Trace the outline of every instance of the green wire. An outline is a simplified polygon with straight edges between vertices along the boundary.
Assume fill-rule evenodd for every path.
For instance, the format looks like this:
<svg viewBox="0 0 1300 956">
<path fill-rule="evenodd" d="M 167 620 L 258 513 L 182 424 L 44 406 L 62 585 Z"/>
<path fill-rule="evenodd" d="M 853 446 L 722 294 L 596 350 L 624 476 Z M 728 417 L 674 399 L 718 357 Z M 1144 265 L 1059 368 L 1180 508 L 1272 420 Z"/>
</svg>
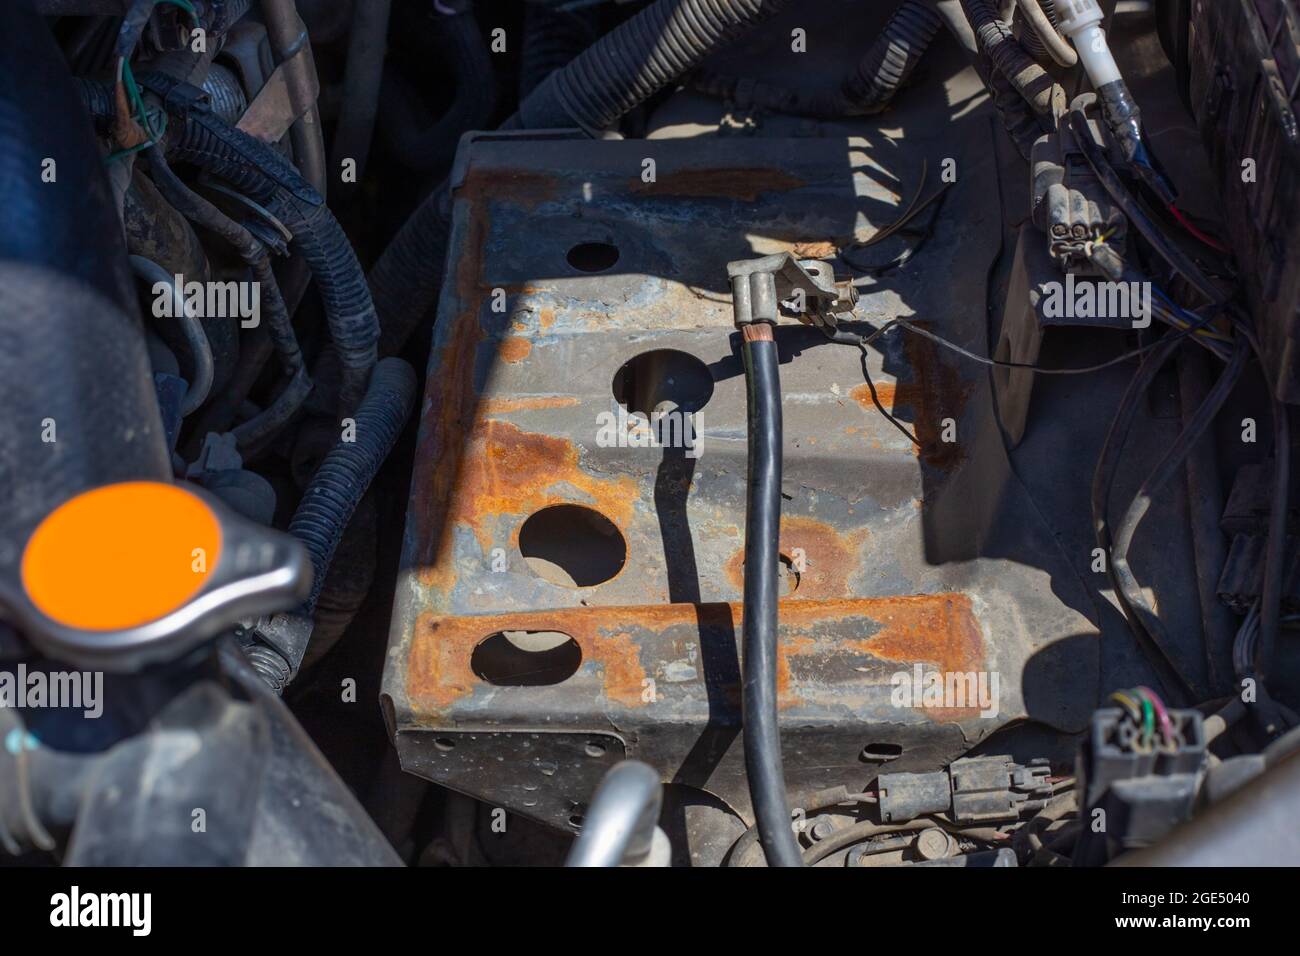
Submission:
<svg viewBox="0 0 1300 956">
<path fill-rule="evenodd" d="M 152 118 L 145 103 L 141 92 L 128 62 L 124 60 L 122 64 L 122 80 L 129 99 L 143 128 L 148 135 L 149 139 L 132 147 L 117 150 L 105 157 L 105 163 L 110 163 L 156 144 L 165 133 L 167 126 L 167 118 L 165 113 L 159 112 L 156 119 Z"/>
<path fill-rule="evenodd" d="M 105 163 L 111 163 L 156 144 L 165 133 L 167 125 L 167 117 L 165 112 L 158 112 L 156 120 L 152 118 L 131 69 L 129 60 L 124 58 L 122 62 L 122 80 L 129 99 L 143 128 L 149 137 L 149 140 L 124 149 L 117 150 L 105 157 Z M 180 8 L 187 13 L 195 26 L 201 24 L 194 5 L 188 0 L 155 0 L 154 6 L 166 4 Z"/>
<path fill-rule="evenodd" d="M 1143 720 L 1143 729 L 1144 743 L 1149 743 L 1153 736 L 1154 732 L 1154 709 L 1150 701 L 1145 694 L 1139 694 L 1142 706 Z"/>
<path fill-rule="evenodd" d="M 110 163 L 127 156 L 143 150 L 155 144 L 151 141 L 146 141 L 127 148 L 117 150 L 105 157 L 105 163 Z"/>
</svg>

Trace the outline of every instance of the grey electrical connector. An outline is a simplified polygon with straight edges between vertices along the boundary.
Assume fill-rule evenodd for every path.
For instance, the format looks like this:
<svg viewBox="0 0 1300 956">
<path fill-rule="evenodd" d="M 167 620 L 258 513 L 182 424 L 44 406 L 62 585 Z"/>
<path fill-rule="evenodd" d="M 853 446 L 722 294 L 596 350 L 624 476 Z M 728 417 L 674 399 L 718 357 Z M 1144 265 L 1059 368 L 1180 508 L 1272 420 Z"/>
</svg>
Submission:
<svg viewBox="0 0 1300 956">
<path fill-rule="evenodd" d="M 1040 809 L 1053 794 L 1049 768 L 1046 761 L 1036 760 L 1027 765 L 1018 764 L 1008 755 L 965 758 L 955 761 L 948 770 L 929 773 L 881 774 L 877 781 L 880 818 L 885 822 L 903 822 L 927 814 L 946 813 L 956 822 L 988 822 L 1017 819 L 1024 812 Z"/>
</svg>

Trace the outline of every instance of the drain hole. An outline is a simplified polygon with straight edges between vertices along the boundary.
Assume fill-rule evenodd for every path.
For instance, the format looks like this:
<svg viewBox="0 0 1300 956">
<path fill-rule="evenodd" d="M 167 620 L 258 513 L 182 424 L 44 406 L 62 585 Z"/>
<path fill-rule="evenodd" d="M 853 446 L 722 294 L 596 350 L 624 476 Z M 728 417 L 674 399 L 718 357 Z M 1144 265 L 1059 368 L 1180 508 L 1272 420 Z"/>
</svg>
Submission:
<svg viewBox="0 0 1300 956">
<path fill-rule="evenodd" d="M 573 675 L 581 664 L 582 655 L 579 645 L 567 634 L 550 631 L 501 631 L 490 635 L 476 646 L 471 657 L 471 668 L 480 679 L 497 686 L 541 686 L 558 684 Z"/>
<path fill-rule="evenodd" d="M 540 577 L 552 583 L 569 587 L 589 587 L 608 581 L 618 574 L 626 561 L 626 544 L 617 527 L 603 515 L 589 508 L 575 505 L 556 505 L 537 512 L 524 521 L 519 534 L 519 548 L 529 567 Z"/>
<path fill-rule="evenodd" d="M 787 597 L 796 592 L 800 584 L 801 576 L 790 556 L 782 552 L 779 556 L 779 563 L 777 571 L 778 577 L 779 597 Z M 742 559 L 741 563 L 742 573 L 746 563 Z"/>
<path fill-rule="evenodd" d="M 639 354 L 624 364 L 615 375 L 613 382 L 613 397 L 629 411 L 648 418 L 651 413 L 672 411 L 693 412 L 700 410 L 711 398 L 714 388 L 712 376 L 705 363 L 689 353 L 671 349 L 658 349 Z"/>
<path fill-rule="evenodd" d="M 880 762 L 894 760 L 902 755 L 903 749 L 901 745 L 890 743 L 872 743 L 865 746 L 860 755 L 861 760 L 869 762 Z"/>
<path fill-rule="evenodd" d="M 582 272 L 593 273 L 603 272 L 613 267 L 619 261 L 620 253 L 617 247 L 607 242 L 583 242 L 571 248 L 566 257 L 569 264 L 574 268 Z"/>
</svg>

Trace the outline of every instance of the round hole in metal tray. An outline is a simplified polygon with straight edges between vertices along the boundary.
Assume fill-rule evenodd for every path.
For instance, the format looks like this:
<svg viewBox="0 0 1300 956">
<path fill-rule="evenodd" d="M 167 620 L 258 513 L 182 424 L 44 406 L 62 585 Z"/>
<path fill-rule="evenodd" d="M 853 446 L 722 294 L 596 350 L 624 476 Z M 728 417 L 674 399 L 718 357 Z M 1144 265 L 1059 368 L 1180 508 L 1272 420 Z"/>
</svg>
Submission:
<svg viewBox="0 0 1300 956">
<path fill-rule="evenodd" d="M 638 354 L 624 363 L 615 374 L 612 385 L 614 397 L 628 411 L 648 418 L 653 414 L 673 411 L 697 412 L 707 404 L 714 391 L 713 377 L 707 365 L 693 354 L 674 349 L 655 349 Z"/>
<path fill-rule="evenodd" d="M 566 587 L 591 587 L 612 579 L 622 570 L 627 556 L 626 542 L 615 524 L 598 511 L 579 505 L 564 504 L 550 506 L 531 515 L 521 526 L 518 539 L 520 551 L 531 570 L 544 580 Z"/>
<path fill-rule="evenodd" d="M 547 686 L 561 683 L 576 672 L 582 661 L 581 648 L 571 636 L 557 631 L 500 631 L 489 635 L 476 645 L 471 656 L 471 669 L 481 679 L 496 686 Z"/>
<path fill-rule="evenodd" d="M 620 258 L 620 250 L 612 243 L 597 241 L 589 241 L 577 244 L 568 251 L 566 258 L 570 266 L 579 271 L 587 273 L 600 273 L 612 268 Z"/>
<path fill-rule="evenodd" d="M 874 742 L 866 745 L 860 753 L 860 759 L 865 762 L 886 762 L 899 758 L 903 753 L 903 747 L 899 744 L 883 742 Z"/>
<path fill-rule="evenodd" d="M 784 552 L 779 552 L 779 562 L 777 570 L 778 578 L 779 597 L 786 597 L 795 593 L 801 582 L 801 574 L 792 558 Z M 742 573 L 745 563 L 743 559 L 741 563 Z"/>
</svg>

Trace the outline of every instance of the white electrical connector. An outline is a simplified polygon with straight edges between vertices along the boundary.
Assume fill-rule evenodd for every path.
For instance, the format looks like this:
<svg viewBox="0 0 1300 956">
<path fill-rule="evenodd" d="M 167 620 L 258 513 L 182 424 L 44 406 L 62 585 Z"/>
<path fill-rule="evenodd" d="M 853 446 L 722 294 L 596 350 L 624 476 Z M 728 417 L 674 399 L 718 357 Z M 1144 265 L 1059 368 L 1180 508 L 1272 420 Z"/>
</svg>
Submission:
<svg viewBox="0 0 1300 956">
<path fill-rule="evenodd" d="M 1058 0 L 1056 7 L 1058 18 L 1058 29 L 1074 44 L 1086 72 L 1094 88 L 1099 90 L 1105 85 L 1123 79 L 1109 47 L 1105 31 L 1101 25 L 1105 16 L 1097 0 Z"/>
</svg>

